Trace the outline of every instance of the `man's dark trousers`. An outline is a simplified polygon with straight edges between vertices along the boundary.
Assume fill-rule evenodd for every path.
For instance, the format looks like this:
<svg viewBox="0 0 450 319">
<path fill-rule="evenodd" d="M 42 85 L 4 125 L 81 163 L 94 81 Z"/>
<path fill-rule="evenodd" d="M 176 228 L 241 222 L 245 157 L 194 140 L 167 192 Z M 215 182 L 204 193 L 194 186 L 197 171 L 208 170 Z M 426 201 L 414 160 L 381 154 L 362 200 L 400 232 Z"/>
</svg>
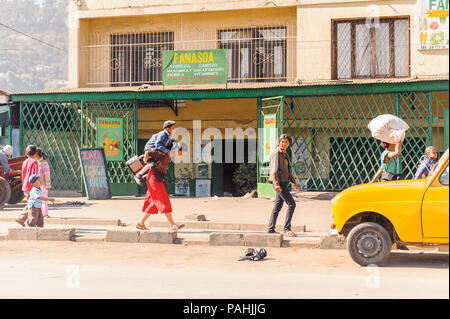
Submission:
<svg viewBox="0 0 450 319">
<path fill-rule="evenodd" d="M 296 207 L 296 203 L 289 190 L 289 182 L 280 182 L 281 192 L 276 192 L 276 196 L 272 213 L 269 222 L 268 228 L 268 232 L 275 232 L 276 221 L 279 213 L 283 207 L 283 203 L 286 202 L 288 206 L 288 209 L 286 215 L 284 227 L 285 232 L 291 230 L 291 221 Z"/>
</svg>

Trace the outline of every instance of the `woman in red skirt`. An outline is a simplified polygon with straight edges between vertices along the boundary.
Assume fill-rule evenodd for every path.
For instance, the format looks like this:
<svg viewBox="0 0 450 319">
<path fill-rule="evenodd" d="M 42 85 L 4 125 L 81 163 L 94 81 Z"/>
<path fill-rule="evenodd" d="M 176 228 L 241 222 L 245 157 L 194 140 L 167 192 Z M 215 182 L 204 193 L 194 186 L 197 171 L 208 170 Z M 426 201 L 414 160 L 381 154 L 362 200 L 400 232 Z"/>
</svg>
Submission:
<svg viewBox="0 0 450 319">
<path fill-rule="evenodd" d="M 171 160 L 170 151 L 167 154 L 157 150 L 148 151 L 151 158 L 155 161 L 149 171 L 147 178 L 147 186 L 148 190 L 145 199 L 142 211 L 143 213 L 141 218 L 136 227 L 141 230 L 149 230 L 145 225 L 146 220 L 149 218 L 150 214 L 156 214 L 159 212 L 165 215 L 170 225 L 170 230 L 175 231 L 181 229 L 184 225 L 178 225 L 174 223 L 172 215 L 172 208 L 169 197 L 165 188 L 164 182 L 164 178 L 170 165 Z M 182 156 L 184 149 L 182 145 L 178 145 L 177 149 L 173 150 L 177 152 L 177 156 Z"/>
</svg>

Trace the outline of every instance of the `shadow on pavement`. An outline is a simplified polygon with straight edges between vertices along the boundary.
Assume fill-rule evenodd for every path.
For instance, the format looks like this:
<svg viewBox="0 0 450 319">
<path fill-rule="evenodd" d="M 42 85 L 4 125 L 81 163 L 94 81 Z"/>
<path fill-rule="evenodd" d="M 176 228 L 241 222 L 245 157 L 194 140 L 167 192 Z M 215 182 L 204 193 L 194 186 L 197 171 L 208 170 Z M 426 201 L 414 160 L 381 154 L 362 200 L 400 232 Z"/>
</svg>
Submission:
<svg viewBox="0 0 450 319">
<path fill-rule="evenodd" d="M 89 234 L 106 234 L 106 233 L 108 229 L 104 228 L 93 229 L 81 228 L 77 228 L 76 231 L 76 235 Z"/>
<path fill-rule="evenodd" d="M 300 193 L 293 194 L 293 195 L 295 199 L 308 200 L 323 200 L 325 201 L 333 199 L 338 193 L 339 192 L 334 192 L 322 193 L 315 195 L 310 194 L 312 193 L 304 193 L 300 192 Z"/>
<path fill-rule="evenodd" d="M 445 269 L 449 269 L 449 253 L 436 253 L 424 252 L 423 254 L 403 252 L 392 252 L 389 259 L 383 266 L 384 267 L 414 268 L 422 268 Z"/>
</svg>

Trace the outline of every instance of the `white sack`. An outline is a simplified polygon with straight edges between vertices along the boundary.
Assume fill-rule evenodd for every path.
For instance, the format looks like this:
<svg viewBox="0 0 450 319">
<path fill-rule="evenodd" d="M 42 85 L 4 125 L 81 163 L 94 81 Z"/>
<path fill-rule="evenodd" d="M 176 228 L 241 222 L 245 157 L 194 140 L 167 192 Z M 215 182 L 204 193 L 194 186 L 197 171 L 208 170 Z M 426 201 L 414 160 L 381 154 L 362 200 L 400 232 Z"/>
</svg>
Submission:
<svg viewBox="0 0 450 319">
<path fill-rule="evenodd" d="M 371 121 L 368 125 L 368 127 L 371 132 L 372 136 L 377 139 L 390 144 L 396 144 L 403 141 L 405 136 L 405 133 L 409 128 L 408 124 L 404 121 L 398 117 L 390 114 L 384 114 L 377 117 Z"/>
</svg>

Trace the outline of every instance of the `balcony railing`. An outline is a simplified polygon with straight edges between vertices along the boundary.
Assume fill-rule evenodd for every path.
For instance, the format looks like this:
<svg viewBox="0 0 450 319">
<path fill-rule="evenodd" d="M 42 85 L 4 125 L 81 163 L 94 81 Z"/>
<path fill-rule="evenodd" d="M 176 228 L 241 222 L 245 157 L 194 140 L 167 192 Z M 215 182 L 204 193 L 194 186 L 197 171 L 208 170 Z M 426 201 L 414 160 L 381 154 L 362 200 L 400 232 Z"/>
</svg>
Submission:
<svg viewBox="0 0 450 319">
<path fill-rule="evenodd" d="M 88 67 L 80 74 L 87 87 L 162 85 L 162 52 L 169 50 L 188 50 L 221 49 L 227 50 L 227 83 L 267 82 L 287 82 L 295 80 L 296 68 L 296 36 L 291 34 L 297 29 L 292 26 L 278 26 L 256 26 L 241 28 L 223 27 L 207 30 L 200 30 L 184 28 L 172 31 L 131 33 L 92 34 L 87 37 L 85 45 L 81 47 L 81 55 L 80 62 Z"/>
</svg>

